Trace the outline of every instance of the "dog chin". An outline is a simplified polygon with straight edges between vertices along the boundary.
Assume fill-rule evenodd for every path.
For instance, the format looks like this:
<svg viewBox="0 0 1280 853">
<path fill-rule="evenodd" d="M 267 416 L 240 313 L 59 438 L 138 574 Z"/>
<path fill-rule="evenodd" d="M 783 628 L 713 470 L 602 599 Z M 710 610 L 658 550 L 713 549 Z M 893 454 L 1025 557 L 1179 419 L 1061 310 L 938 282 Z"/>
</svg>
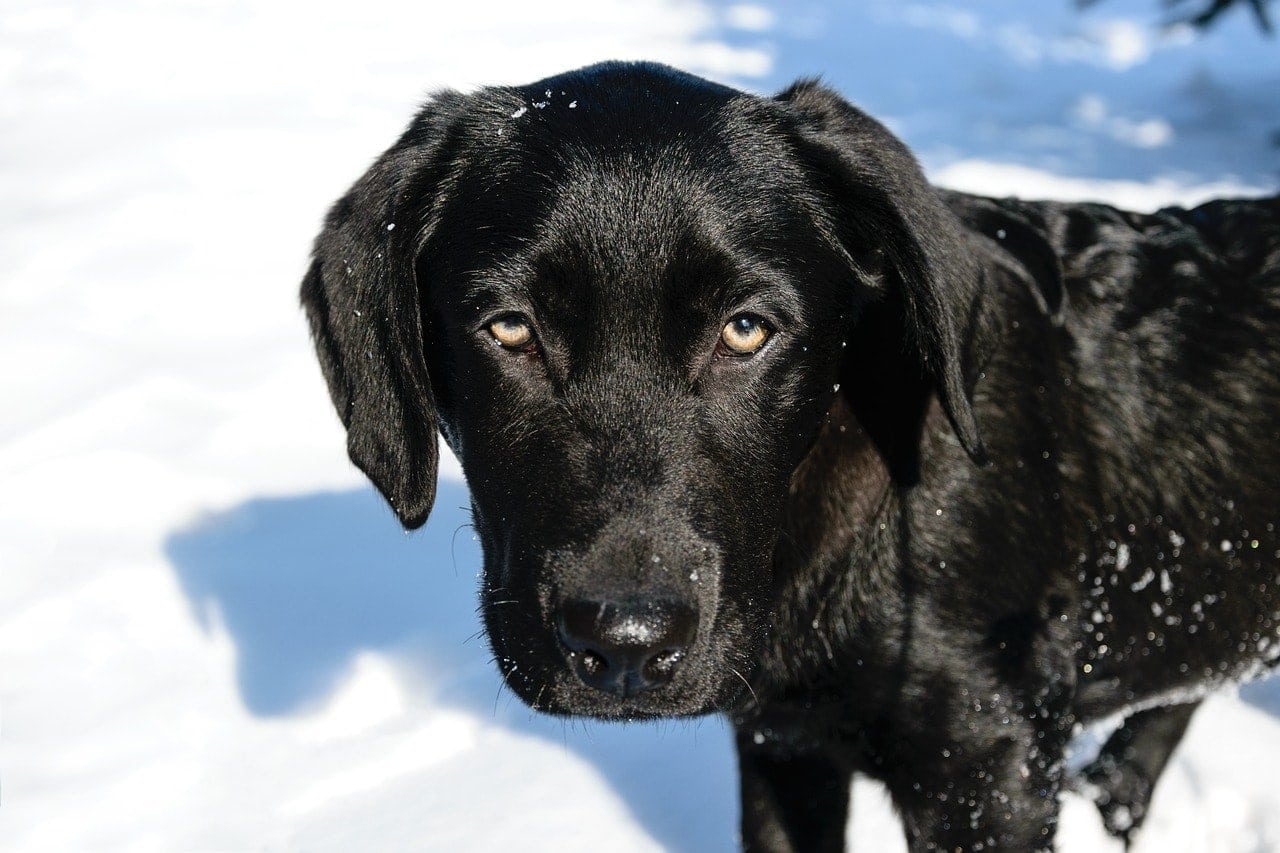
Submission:
<svg viewBox="0 0 1280 853">
<path fill-rule="evenodd" d="M 661 719 L 680 718 L 694 718 L 718 713 L 723 710 L 717 703 L 711 702 L 672 705 L 666 702 L 625 701 L 607 702 L 603 697 L 585 702 L 570 700 L 564 703 L 558 703 L 536 709 L 553 716 L 576 717 L 587 717 L 610 722 L 641 722 Z"/>
<path fill-rule="evenodd" d="M 722 681 L 709 691 L 698 689 L 672 687 L 624 698 L 609 695 L 577 683 L 571 673 L 562 673 L 543 681 L 539 679 L 515 680 L 508 676 L 507 684 L 522 701 L 534 710 L 554 716 L 573 717 L 588 717 L 606 721 L 631 722 L 680 717 L 691 718 L 725 712 L 735 706 L 747 692 L 746 686 L 735 679 Z"/>
</svg>

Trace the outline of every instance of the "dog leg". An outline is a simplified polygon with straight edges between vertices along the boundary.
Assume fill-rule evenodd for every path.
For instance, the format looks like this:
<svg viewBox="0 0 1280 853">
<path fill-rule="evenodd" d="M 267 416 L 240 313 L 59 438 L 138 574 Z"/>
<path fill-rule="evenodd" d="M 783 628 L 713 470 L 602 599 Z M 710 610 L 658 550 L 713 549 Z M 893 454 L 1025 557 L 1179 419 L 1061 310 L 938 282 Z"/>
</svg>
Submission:
<svg viewBox="0 0 1280 853">
<path fill-rule="evenodd" d="M 807 853 L 811 851 L 843 851 L 852 772 L 820 756 L 811 754 L 781 755 L 774 749 L 764 749 L 754 744 L 752 732 L 739 732 L 737 739 L 741 785 L 741 837 L 743 850 L 750 853 Z"/>
<path fill-rule="evenodd" d="M 1199 702 L 1154 708 L 1134 714 L 1110 737 L 1095 760 L 1081 771 L 1083 778 L 1089 785 L 1108 832 L 1128 845 L 1145 818 L 1156 783 L 1182 738 Z"/>
</svg>

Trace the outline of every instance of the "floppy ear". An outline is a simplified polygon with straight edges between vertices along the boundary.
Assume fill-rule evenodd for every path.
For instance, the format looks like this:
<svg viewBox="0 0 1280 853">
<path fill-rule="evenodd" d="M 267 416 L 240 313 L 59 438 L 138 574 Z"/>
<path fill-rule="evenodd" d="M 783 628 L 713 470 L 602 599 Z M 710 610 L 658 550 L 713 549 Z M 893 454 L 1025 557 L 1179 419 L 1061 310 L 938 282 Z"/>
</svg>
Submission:
<svg viewBox="0 0 1280 853">
<path fill-rule="evenodd" d="M 420 113 L 403 135 L 331 209 L 314 246 L 312 264 L 302 283 L 301 297 L 332 400 L 347 431 L 349 456 L 382 493 L 407 529 L 424 524 L 434 501 L 438 455 L 435 406 L 425 360 L 419 295 L 415 274 L 415 256 L 423 242 L 443 172 L 449 125 L 462 96 L 443 92 Z"/>
<path fill-rule="evenodd" d="M 1019 200 L 1009 198 L 998 200 L 944 191 L 950 207 L 969 229 L 994 241 L 1016 260 L 1017 264 L 1001 264 L 1002 271 L 1024 284 L 1040 309 L 1055 327 L 1063 324 L 1067 295 L 1062 281 L 1063 273 L 1060 258 L 1045 236 L 1047 229 L 1041 215 Z"/>
<path fill-rule="evenodd" d="M 798 121 L 798 150 L 830 204 L 831 228 L 844 251 L 857 263 L 873 257 L 900 290 L 909 342 L 935 387 L 961 445 L 976 463 L 985 464 L 986 454 L 973 413 L 971 394 L 978 370 L 982 320 L 982 271 L 971 239 L 928 181 L 908 149 L 882 125 L 814 81 L 801 81 L 777 96 Z"/>
</svg>

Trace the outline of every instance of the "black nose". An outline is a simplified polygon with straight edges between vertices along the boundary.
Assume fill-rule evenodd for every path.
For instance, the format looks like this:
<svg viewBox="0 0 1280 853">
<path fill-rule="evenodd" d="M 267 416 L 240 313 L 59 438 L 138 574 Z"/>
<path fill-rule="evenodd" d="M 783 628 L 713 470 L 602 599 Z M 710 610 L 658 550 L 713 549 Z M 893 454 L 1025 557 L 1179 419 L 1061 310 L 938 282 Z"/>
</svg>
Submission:
<svg viewBox="0 0 1280 853">
<path fill-rule="evenodd" d="M 578 676 L 590 687 L 625 698 L 660 687 L 670 681 L 693 641 L 697 625 L 697 613 L 689 607 L 671 600 L 651 599 L 624 602 L 577 600 L 568 601 L 561 607 L 560 634 Z"/>
</svg>

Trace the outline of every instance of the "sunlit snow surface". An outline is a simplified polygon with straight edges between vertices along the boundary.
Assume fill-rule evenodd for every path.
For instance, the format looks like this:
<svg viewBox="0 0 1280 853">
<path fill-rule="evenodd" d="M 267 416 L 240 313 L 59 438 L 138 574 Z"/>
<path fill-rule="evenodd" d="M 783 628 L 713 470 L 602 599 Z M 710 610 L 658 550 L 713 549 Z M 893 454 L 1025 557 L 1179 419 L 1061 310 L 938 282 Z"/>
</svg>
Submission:
<svg viewBox="0 0 1280 853">
<path fill-rule="evenodd" d="M 817 73 L 905 135 L 938 180 L 975 192 L 1108 200 L 1143 210 L 1220 195 L 1274 190 L 1280 157 L 1270 138 L 1280 127 L 1280 50 L 1237 14 L 1204 40 L 1155 28 L 1156 0 L 1110 0 L 1081 15 L 1069 1 L 746 5 L 645 0 L 432 3 L 80 2 L 8 0 L 0 8 L 0 561 L 0 850 L 730 850 L 735 842 L 735 772 L 727 732 L 718 720 L 627 728 L 535 717 L 501 689 L 473 615 L 478 550 L 465 523 L 467 499 L 455 462 L 446 463 L 436 514 L 427 529 L 407 538 L 343 457 L 343 439 L 312 357 L 294 294 L 324 209 L 390 141 L 430 89 L 521 81 L 605 58 L 653 58 L 762 92 Z M 1280 850 L 1280 682 L 1268 681 L 1208 702 L 1167 773 L 1141 851 Z M 864 850 L 901 850 L 900 832 L 880 788 L 859 782 L 849 837 Z M 1068 798 L 1061 849 L 1107 850 L 1090 805 Z"/>
</svg>

